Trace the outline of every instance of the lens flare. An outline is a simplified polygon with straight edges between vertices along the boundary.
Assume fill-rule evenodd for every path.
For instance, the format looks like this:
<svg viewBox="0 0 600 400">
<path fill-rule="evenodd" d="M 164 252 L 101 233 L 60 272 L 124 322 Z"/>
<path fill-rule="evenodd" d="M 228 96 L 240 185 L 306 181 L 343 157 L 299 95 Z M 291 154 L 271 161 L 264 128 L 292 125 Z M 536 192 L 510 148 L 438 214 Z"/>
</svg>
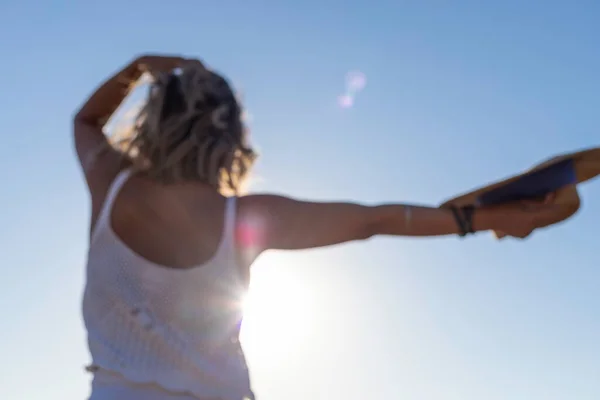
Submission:
<svg viewBox="0 0 600 400">
<path fill-rule="evenodd" d="M 354 102 L 353 97 L 349 95 L 342 95 L 338 97 L 338 101 L 339 105 L 343 108 L 348 108 L 352 106 Z"/>
<path fill-rule="evenodd" d="M 365 88 L 366 82 L 366 77 L 362 72 L 358 71 L 352 71 L 347 74 L 346 79 L 346 84 L 347 90 L 357 92 Z"/>
<path fill-rule="evenodd" d="M 354 105 L 355 99 L 358 93 L 364 89 L 366 85 L 366 78 L 365 74 L 359 71 L 351 71 L 346 74 L 345 85 L 345 91 L 343 95 L 338 96 L 338 103 L 340 107 L 345 108 L 350 108 Z"/>
</svg>

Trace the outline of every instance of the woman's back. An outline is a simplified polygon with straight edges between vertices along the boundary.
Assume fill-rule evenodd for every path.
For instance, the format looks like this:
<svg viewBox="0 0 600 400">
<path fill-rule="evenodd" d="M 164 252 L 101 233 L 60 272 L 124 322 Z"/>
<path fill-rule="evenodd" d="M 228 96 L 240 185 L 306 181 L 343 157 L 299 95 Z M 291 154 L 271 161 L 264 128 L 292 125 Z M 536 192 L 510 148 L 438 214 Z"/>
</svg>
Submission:
<svg viewBox="0 0 600 400">
<path fill-rule="evenodd" d="M 111 228 L 133 250 L 144 258 L 154 263 L 175 269 L 188 269 L 200 266 L 212 258 L 222 240 L 226 223 L 226 207 L 228 199 L 205 185 L 196 182 L 167 185 L 159 184 L 140 175 L 130 177 L 114 201 L 111 217 Z"/>
<path fill-rule="evenodd" d="M 110 189 L 93 228 L 87 266 L 87 282 L 84 296 L 83 311 L 94 368 L 118 373 L 130 381 L 140 383 L 156 383 L 174 392 L 191 392 L 197 396 L 242 398 L 251 395 L 245 362 L 238 339 L 242 313 L 241 305 L 247 282 L 239 267 L 234 234 L 236 197 L 225 198 L 208 194 L 199 186 L 160 187 L 139 177 L 130 178 L 130 170 L 119 173 Z"/>
</svg>

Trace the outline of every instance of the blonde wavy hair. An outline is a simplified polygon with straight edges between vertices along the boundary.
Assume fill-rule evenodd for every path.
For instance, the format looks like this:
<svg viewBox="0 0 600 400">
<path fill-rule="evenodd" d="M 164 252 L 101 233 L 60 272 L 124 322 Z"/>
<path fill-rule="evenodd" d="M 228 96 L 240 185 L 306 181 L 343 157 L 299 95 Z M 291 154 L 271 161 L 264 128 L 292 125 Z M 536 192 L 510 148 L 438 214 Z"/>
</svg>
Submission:
<svg viewBox="0 0 600 400">
<path fill-rule="evenodd" d="M 148 176 L 163 183 L 171 183 L 179 181 L 199 181 L 207 184 L 224 194 L 238 194 L 242 189 L 245 180 L 257 156 L 246 140 L 248 135 L 243 119 L 243 111 L 231 87 L 222 76 L 206 68 L 200 62 L 193 62 L 182 67 L 180 71 L 153 75 L 147 99 L 135 117 L 133 127 L 124 135 L 120 137 L 116 145 L 131 162 Z"/>
</svg>

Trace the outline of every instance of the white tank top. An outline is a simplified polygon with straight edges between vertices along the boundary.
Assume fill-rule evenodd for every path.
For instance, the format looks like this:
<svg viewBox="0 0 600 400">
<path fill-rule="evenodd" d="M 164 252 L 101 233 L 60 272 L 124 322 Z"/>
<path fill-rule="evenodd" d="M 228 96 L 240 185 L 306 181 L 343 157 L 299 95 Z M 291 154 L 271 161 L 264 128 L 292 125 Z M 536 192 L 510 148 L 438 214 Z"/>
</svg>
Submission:
<svg viewBox="0 0 600 400">
<path fill-rule="evenodd" d="M 226 400 L 253 399 L 246 362 L 239 342 L 239 332 L 242 316 L 241 301 L 247 289 L 238 269 L 234 244 L 235 196 L 227 199 L 222 237 L 218 250 L 208 262 L 190 269 L 180 270 L 158 265 L 143 258 L 127 246 L 112 230 L 110 220 L 112 206 L 119 191 L 132 172 L 125 170 L 118 175 L 110 188 L 92 234 L 87 264 L 87 277 L 83 301 L 83 316 L 88 336 L 88 344 L 92 359 L 90 370 L 102 370 L 118 374 L 131 383 L 150 383 L 171 392 L 187 393 L 199 398 L 220 398 Z"/>
</svg>

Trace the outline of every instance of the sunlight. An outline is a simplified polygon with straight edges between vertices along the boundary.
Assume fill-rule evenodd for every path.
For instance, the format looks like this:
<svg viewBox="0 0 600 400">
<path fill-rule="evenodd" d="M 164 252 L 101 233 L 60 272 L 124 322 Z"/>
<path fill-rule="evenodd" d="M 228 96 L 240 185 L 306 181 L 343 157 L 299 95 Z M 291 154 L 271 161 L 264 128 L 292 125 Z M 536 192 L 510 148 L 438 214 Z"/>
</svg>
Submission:
<svg viewBox="0 0 600 400">
<path fill-rule="evenodd" d="M 250 290 L 244 302 L 244 322 L 241 337 L 246 353 L 257 356 L 252 358 L 261 362 L 279 362 L 294 356 L 292 352 L 300 347 L 296 345 L 301 343 L 305 345 L 315 327 L 315 313 L 317 313 L 314 298 L 308 285 L 302 278 L 293 273 L 286 258 L 286 267 L 282 268 L 277 261 L 277 257 L 269 255 L 264 257 L 253 269 Z"/>
</svg>

